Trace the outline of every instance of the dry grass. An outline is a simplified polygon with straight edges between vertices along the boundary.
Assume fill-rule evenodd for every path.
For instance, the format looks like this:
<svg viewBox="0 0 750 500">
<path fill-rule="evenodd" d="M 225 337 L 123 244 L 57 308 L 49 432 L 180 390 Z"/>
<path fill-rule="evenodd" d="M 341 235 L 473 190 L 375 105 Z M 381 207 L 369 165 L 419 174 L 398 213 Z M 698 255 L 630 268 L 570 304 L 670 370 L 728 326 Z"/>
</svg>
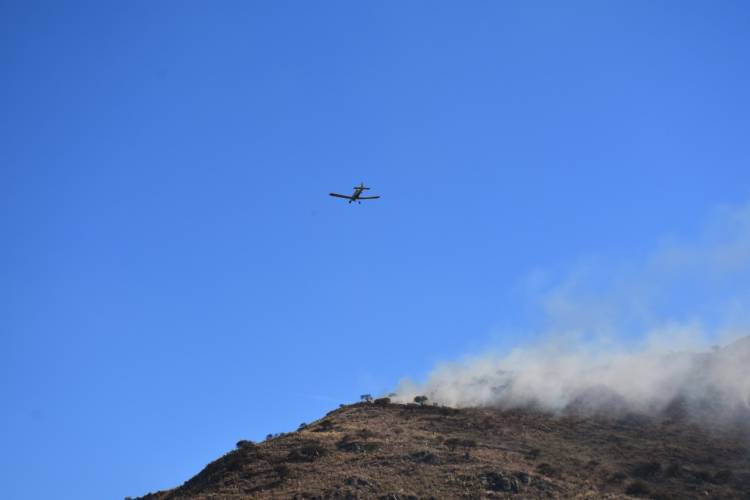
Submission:
<svg viewBox="0 0 750 500">
<path fill-rule="evenodd" d="M 613 418 L 555 417 L 534 411 L 502 411 L 487 409 L 452 409 L 427 406 L 363 403 L 342 407 L 303 429 L 255 445 L 245 442 L 237 449 L 226 454 L 179 488 L 148 495 L 143 499 L 340 498 L 424 499 L 431 498 L 657 498 L 750 498 L 750 453 L 745 445 L 749 442 L 746 434 L 738 429 L 711 430 L 682 422 L 639 418 Z"/>
</svg>

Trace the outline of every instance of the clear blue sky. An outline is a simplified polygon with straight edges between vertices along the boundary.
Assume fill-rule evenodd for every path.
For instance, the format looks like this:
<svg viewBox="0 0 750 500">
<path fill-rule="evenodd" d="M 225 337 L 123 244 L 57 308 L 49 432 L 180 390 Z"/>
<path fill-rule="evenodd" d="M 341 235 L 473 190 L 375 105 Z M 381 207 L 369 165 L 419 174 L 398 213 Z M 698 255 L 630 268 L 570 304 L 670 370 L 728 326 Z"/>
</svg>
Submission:
<svg viewBox="0 0 750 500">
<path fill-rule="evenodd" d="M 262 439 L 267 433 L 291 430 L 364 393 L 388 391 L 404 376 L 423 378 L 437 361 L 455 358 L 487 343 L 493 331 L 526 325 L 518 287 L 534 269 L 562 270 L 585 255 L 625 257 L 643 252 L 665 234 L 692 234 L 713 206 L 743 203 L 750 193 L 750 7 L 746 1 L 498 2 L 150 2 L 0 1 L 0 380 L 0 472 L 4 498 L 116 499 L 180 484 L 241 439 Z M 326 196 L 330 191 L 346 191 L 363 180 L 383 199 L 356 207 Z"/>
</svg>

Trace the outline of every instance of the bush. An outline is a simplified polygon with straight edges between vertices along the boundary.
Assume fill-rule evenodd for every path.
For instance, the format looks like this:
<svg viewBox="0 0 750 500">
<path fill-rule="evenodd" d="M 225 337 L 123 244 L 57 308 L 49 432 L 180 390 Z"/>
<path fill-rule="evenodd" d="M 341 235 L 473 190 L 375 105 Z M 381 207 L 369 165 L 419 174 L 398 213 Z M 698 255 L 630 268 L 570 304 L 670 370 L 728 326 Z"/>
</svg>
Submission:
<svg viewBox="0 0 750 500">
<path fill-rule="evenodd" d="M 644 483 L 640 481 L 635 481 L 637 482 L 632 483 L 625 489 L 625 493 L 629 495 L 636 496 L 646 496 L 650 494 L 650 488 Z"/>
<path fill-rule="evenodd" d="M 620 471 L 618 471 L 613 473 L 607 477 L 607 481 L 611 483 L 618 484 L 622 483 L 628 476 L 624 472 Z"/>
<path fill-rule="evenodd" d="M 444 444 L 452 451 L 459 447 L 468 448 L 474 448 L 478 445 L 475 440 L 467 439 L 451 438 L 446 440 Z"/>
<path fill-rule="evenodd" d="M 505 477 L 501 472 L 487 472 L 482 477 L 482 481 L 490 491 L 503 491 L 510 492 L 508 491 L 518 492 L 518 487 L 517 482 L 513 479 Z"/>
<path fill-rule="evenodd" d="M 541 474 L 547 476 L 555 476 L 557 473 L 557 469 L 554 468 L 554 467 L 547 463 L 542 463 L 537 466 L 536 470 Z"/>
<path fill-rule="evenodd" d="M 731 481 L 733 474 L 731 470 L 722 470 L 713 474 L 708 471 L 695 471 L 691 474 L 695 477 L 694 478 L 701 482 L 705 482 L 715 484 L 725 484 Z"/>
<path fill-rule="evenodd" d="M 414 398 L 414 402 L 421 405 L 425 404 L 428 400 L 428 397 L 423 395 L 419 395 Z"/>
<path fill-rule="evenodd" d="M 379 398 L 374 400 L 374 405 L 386 406 L 391 403 L 391 399 L 388 397 L 382 397 L 384 398 Z"/>
<path fill-rule="evenodd" d="M 314 432 L 327 432 L 332 430 L 334 426 L 333 422 L 331 420 L 325 419 L 324 419 L 314 426 L 313 431 Z"/>
<path fill-rule="evenodd" d="M 369 394 L 364 394 L 360 396 L 361 401 L 364 402 L 372 402 L 373 400 L 372 396 Z"/>
<path fill-rule="evenodd" d="M 653 478 L 661 472 L 661 464 L 658 462 L 648 462 L 635 465 L 632 472 L 634 476 L 646 479 Z"/>
<path fill-rule="evenodd" d="M 342 451 L 354 453 L 371 452 L 375 451 L 378 447 L 378 443 L 356 441 L 354 437 L 350 435 L 345 435 L 337 444 L 337 449 Z"/>
<path fill-rule="evenodd" d="M 682 475 L 682 467 L 678 464 L 676 463 L 672 463 L 666 468 L 665 473 L 668 477 L 678 477 Z"/>
<path fill-rule="evenodd" d="M 427 451 L 421 451 L 410 454 L 411 459 L 417 462 L 429 464 L 439 464 L 440 462 L 439 457 L 432 453 Z"/>
<path fill-rule="evenodd" d="M 363 428 L 358 431 L 357 430 L 357 435 L 361 438 L 366 440 L 371 438 L 376 437 L 376 433 L 373 432 L 368 429 L 364 428 Z"/>
<path fill-rule="evenodd" d="M 541 450 L 537 448 L 536 448 L 529 450 L 526 454 L 526 458 L 530 460 L 536 460 L 539 456 L 541 454 Z"/>
<path fill-rule="evenodd" d="M 274 467 L 274 472 L 280 477 L 278 478 L 283 480 L 285 478 L 290 474 L 291 470 L 287 465 L 283 464 L 279 464 Z"/>
<path fill-rule="evenodd" d="M 311 462 L 325 455 L 327 451 L 324 447 L 317 443 L 310 443 L 290 451 L 287 457 L 287 461 L 292 462 Z"/>
<path fill-rule="evenodd" d="M 721 470 L 716 472 L 714 476 L 714 483 L 719 484 L 725 484 L 731 481 L 733 474 L 731 470 Z"/>
<path fill-rule="evenodd" d="M 350 441 L 345 439 L 337 443 L 337 448 L 341 451 L 357 453 L 358 452 L 364 451 L 362 444 L 354 441 Z"/>
<path fill-rule="evenodd" d="M 255 444 L 251 441 L 245 440 L 241 440 L 236 443 L 236 448 L 240 449 L 245 448 L 251 448 L 255 447 Z"/>
<path fill-rule="evenodd" d="M 709 483 L 713 482 L 713 478 L 710 472 L 706 471 L 696 471 L 692 473 L 694 474 L 693 475 L 698 481 L 703 482 L 709 482 Z"/>
</svg>

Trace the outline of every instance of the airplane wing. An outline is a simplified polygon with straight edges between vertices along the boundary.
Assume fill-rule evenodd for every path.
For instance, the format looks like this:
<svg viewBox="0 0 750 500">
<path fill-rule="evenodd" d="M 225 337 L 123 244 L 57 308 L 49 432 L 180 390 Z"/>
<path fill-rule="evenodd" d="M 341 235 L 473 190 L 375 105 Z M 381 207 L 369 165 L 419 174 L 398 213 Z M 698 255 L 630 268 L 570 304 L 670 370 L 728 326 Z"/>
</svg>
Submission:
<svg viewBox="0 0 750 500">
<path fill-rule="evenodd" d="M 378 199 L 381 197 L 379 196 L 360 196 L 359 198 L 360 200 L 371 199 Z"/>
<path fill-rule="evenodd" d="M 330 193 L 329 195 L 335 197 L 343 198 L 351 200 L 354 198 L 351 196 L 334 193 Z"/>
</svg>

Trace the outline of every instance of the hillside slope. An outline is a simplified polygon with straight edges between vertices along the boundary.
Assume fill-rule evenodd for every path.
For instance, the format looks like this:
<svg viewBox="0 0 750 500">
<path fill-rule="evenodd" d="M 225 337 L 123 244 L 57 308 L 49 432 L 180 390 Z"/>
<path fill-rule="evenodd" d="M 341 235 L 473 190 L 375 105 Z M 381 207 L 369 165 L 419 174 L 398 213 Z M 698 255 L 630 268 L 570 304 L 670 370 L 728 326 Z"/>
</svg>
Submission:
<svg viewBox="0 0 750 500">
<path fill-rule="evenodd" d="M 342 407 L 301 430 L 255 444 L 244 442 L 176 489 L 145 495 L 142 499 L 337 498 L 613 498 L 750 498 L 750 443 L 746 429 L 736 423 L 718 429 L 686 422 L 677 414 L 670 417 L 650 418 L 629 415 L 624 417 L 556 416 L 529 410 L 455 409 L 432 406 L 361 403 Z"/>
</svg>

